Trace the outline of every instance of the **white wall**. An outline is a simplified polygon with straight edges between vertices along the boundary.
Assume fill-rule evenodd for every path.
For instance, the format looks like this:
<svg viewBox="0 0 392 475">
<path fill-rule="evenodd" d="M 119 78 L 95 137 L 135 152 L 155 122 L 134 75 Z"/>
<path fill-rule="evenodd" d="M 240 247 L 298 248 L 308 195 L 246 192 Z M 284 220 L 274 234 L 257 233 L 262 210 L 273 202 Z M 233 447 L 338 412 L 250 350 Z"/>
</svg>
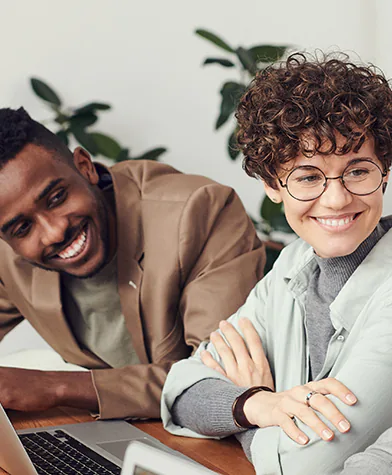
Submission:
<svg viewBox="0 0 392 475">
<path fill-rule="evenodd" d="M 246 176 L 239 162 L 231 163 L 226 154 L 226 137 L 231 125 L 216 133 L 212 130 L 219 108 L 219 87 L 224 80 L 236 77 L 233 71 L 213 66 L 202 68 L 201 63 L 206 56 L 220 56 L 222 51 L 193 34 L 197 27 L 213 30 L 235 46 L 266 43 L 289 44 L 298 49 L 340 50 L 357 53 L 365 61 L 377 61 L 379 57 L 392 75 L 392 65 L 385 48 L 380 46 L 389 35 L 389 19 L 382 14 L 383 9 L 392 9 L 387 0 L 330 0 L 326 2 L 307 0 L 269 2 L 261 0 L 200 0 L 196 1 L 172 0 L 159 1 L 99 0 L 68 0 L 64 2 L 49 0 L 17 0 L 13 2 L 2 0 L 1 5 L 2 26 L 0 30 L 1 58 L 0 105 L 15 107 L 22 105 L 38 120 L 49 117 L 48 111 L 29 89 L 29 76 L 38 76 L 52 84 L 62 95 L 64 102 L 74 106 L 93 100 L 107 101 L 113 105 L 113 110 L 105 113 L 97 128 L 112 135 L 137 154 L 157 145 L 165 145 L 170 149 L 162 160 L 184 171 L 206 175 L 236 188 L 250 214 L 257 215 L 262 192 L 262 185 Z M 392 47 L 392 37 L 388 41 Z M 378 28 L 379 21 L 383 32 Z"/>
<path fill-rule="evenodd" d="M 227 78 L 237 79 L 234 71 L 213 66 L 202 68 L 201 63 L 207 55 L 220 55 L 222 51 L 193 34 L 198 26 L 210 29 L 221 35 L 234 45 L 248 45 L 264 43 L 289 44 L 296 48 L 355 51 L 365 60 L 375 60 L 373 13 L 372 2 L 365 0 L 330 0 L 326 3 L 308 0 L 271 2 L 259 0 L 199 0 L 195 2 L 176 0 L 138 2 L 126 0 L 69 0 L 64 2 L 45 0 L 7 2 L 3 0 L 0 39 L 2 46 L 2 73 L 0 77 L 0 105 L 16 107 L 22 104 L 38 120 L 48 117 L 48 112 L 29 90 L 28 78 L 33 75 L 45 79 L 61 92 L 65 102 L 74 106 L 94 99 L 110 102 L 113 106 L 98 125 L 101 130 L 111 134 L 133 149 L 136 154 L 156 145 L 166 145 L 169 149 L 163 160 L 186 172 L 204 174 L 236 188 L 250 213 L 257 215 L 263 186 L 242 173 L 240 163 L 231 163 L 226 154 L 226 138 L 231 125 L 215 133 L 212 128 L 218 112 L 220 84 Z"/>
</svg>

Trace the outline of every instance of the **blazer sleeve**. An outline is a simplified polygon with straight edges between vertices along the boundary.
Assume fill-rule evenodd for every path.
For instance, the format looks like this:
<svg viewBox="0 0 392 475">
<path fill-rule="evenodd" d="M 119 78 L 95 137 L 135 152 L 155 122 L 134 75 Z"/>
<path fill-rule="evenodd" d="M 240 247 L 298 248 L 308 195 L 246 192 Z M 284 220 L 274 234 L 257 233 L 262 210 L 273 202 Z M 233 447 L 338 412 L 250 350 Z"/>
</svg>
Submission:
<svg viewBox="0 0 392 475">
<path fill-rule="evenodd" d="M 9 299 L 7 292 L 2 283 L 0 283 L 0 340 L 24 319 L 20 312 L 15 306 Z"/>
<path fill-rule="evenodd" d="M 233 190 L 227 187 L 213 183 L 209 183 L 193 192 L 183 207 L 178 233 L 178 256 L 182 289 L 177 307 L 183 327 L 183 338 L 190 349 L 190 353 L 195 351 L 201 342 L 209 337 L 210 332 L 216 329 L 219 321 L 227 318 L 243 304 L 248 294 L 262 276 L 265 260 L 264 247 L 257 237 L 252 223 L 246 213 L 240 200 Z M 141 364 L 118 369 L 93 370 L 93 379 L 99 400 L 100 418 L 149 417 L 160 417 L 159 409 L 162 388 L 173 361 L 157 364 Z"/>
<path fill-rule="evenodd" d="M 250 291 L 262 277 L 265 263 L 265 252 L 264 247 L 257 237 L 253 224 L 247 215 L 240 200 L 233 189 L 219 185 L 213 184 L 202 188 L 192 195 L 187 204 L 181 220 L 179 249 L 180 265 L 184 285 L 180 301 L 179 309 L 183 320 L 185 341 L 191 347 L 193 353 L 198 347 L 200 342 L 208 338 L 210 333 L 216 329 L 220 320 L 226 319 L 243 305 Z"/>
</svg>

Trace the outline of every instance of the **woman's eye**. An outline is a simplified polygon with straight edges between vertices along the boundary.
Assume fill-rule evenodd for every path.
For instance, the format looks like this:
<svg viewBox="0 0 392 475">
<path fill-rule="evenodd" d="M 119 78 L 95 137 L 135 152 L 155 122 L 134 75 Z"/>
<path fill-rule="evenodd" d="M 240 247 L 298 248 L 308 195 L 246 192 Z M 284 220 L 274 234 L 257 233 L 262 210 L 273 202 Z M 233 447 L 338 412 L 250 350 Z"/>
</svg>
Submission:
<svg viewBox="0 0 392 475">
<path fill-rule="evenodd" d="M 61 189 L 53 195 L 50 198 L 48 203 L 49 207 L 54 207 L 61 203 L 65 200 L 66 196 L 66 191 L 65 189 Z"/>
<path fill-rule="evenodd" d="M 300 183 L 314 183 L 320 180 L 322 178 L 318 175 L 305 175 L 307 176 L 298 177 L 297 180 Z"/>
<path fill-rule="evenodd" d="M 349 170 L 347 173 L 348 176 L 355 177 L 360 177 L 365 176 L 370 173 L 368 169 L 352 169 L 354 170 Z"/>
</svg>

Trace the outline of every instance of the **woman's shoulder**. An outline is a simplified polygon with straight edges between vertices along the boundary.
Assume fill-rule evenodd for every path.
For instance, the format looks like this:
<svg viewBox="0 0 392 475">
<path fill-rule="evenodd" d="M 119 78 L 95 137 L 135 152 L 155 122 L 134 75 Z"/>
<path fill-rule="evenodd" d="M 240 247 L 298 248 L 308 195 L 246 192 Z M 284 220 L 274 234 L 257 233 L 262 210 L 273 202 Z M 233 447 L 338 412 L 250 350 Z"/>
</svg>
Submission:
<svg viewBox="0 0 392 475">
<path fill-rule="evenodd" d="M 314 252 L 312 247 L 306 242 L 300 238 L 298 238 L 287 246 L 283 248 L 278 258 L 275 263 L 274 267 L 277 271 L 287 273 L 287 272 L 291 273 L 292 269 L 301 268 L 309 262 L 314 256 Z"/>
</svg>

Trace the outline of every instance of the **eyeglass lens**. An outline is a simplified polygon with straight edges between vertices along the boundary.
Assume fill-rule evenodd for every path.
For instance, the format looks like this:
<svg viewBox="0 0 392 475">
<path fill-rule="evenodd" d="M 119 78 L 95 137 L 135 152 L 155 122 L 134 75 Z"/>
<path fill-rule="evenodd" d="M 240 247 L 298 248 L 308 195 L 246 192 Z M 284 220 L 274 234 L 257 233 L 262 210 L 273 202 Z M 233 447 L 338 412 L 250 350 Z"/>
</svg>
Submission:
<svg viewBox="0 0 392 475">
<path fill-rule="evenodd" d="M 350 192 L 357 195 L 364 195 L 371 194 L 379 188 L 382 182 L 383 176 L 381 169 L 373 162 L 364 160 L 353 163 L 346 167 L 341 177 L 342 182 L 346 189 Z M 290 194 L 295 198 L 302 200 L 309 200 L 314 199 L 321 195 L 326 188 L 327 177 L 319 168 L 312 166 L 301 166 L 294 169 L 287 178 L 286 186 Z"/>
</svg>

